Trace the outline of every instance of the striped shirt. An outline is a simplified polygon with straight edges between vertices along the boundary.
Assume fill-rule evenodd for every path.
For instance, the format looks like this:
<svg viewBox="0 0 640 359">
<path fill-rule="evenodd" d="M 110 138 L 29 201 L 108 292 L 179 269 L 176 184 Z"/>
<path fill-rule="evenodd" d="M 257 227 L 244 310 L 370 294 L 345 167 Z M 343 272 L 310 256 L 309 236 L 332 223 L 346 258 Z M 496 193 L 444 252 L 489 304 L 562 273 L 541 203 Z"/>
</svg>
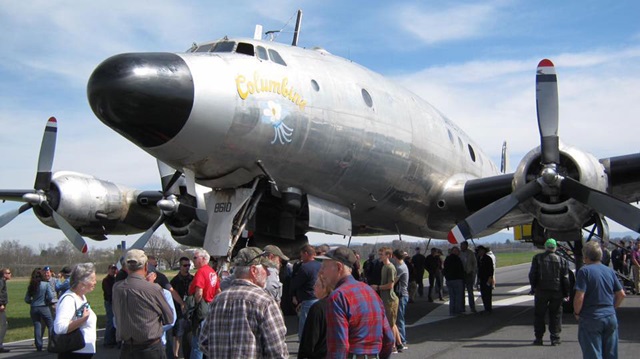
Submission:
<svg viewBox="0 0 640 359">
<path fill-rule="evenodd" d="M 229 288 L 217 295 L 211 303 L 209 312 L 199 338 L 200 348 L 209 358 L 224 359 L 251 358 L 288 358 L 288 351 L 285 341 L 286 329 L 280 308 L 274 299 L 262 288 L 244 279 L 234 279 Z"/>
<path fill-rule="evenodd" d="M 126 279 L 115 283 L 113 290 L 112 306 L 117 329 L 117 341 L 123 340 L 128 344 L 142 344 L 163 337 L 163 324 L 169 324 L 173 322 L 174 316 L 163 294 L 162 289 L 159 285 L 147 282 L 143 277 L 135 273 L 131 273 Z"/>
<path fill-rule="evenodd" d="M 349 275 L 338 282 L 336 288 L 329 296 L 329 306 L 326 311 L 327 325 L 327 358 L 346 358 L 348 354 L 364 355 L 369 354 L 380 354 L 380 357 L 386 358 L 390 355 L 394 341 L 393 334 L 386 317 L 384 307 L 381 299 L 368 285 L 358 281 Z"/>
</svg>

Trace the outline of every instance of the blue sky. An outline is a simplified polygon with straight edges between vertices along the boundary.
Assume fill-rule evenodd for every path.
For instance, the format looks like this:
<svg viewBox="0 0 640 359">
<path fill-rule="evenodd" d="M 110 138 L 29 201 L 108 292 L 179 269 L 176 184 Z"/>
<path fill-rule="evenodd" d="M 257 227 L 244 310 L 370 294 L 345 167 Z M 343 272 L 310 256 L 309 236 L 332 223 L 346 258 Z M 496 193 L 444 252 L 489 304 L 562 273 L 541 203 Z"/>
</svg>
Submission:
<svg viewBox="0 0 640 359">
<path fill-rule="evenodd" d="M 445 1 L 296 1 L 239 1 L 230 6 L 208 1 L 34 1 L 22 2 L 4 1 L 0 11 L 0 152 L 4 153 L 0 189 L 32 187 L 42 132 L 49 115 L 59 118 L 58 144 L 53 170 L 73 170 L 136 188 L 158 189 L 157 171 L 154 159 L 107 128 L 93 114 L 86 99 L 86 83 L 93 69 L 103 60 L 117 53 L 157 51 L 182 52 L 193 43 L 217 39 L 226 35 L 251 37 L 258 22 L 267 30 L 285 28 L 276 41 L 290 43 L 297 8 L 305 11 L 299 46 L 307 47 L 319 46 L 396 80 L 434 105 L 467 132 L 495 161 L 499 158 L 502 141 L 509 141 L 512 170 L 523 155 L 538 144 L 534 79 L 536 65 L 541 58 L 550 58 L 556 65 L 559 79 L 561 139 L 600 158 L 638 152 L 636 125 L 640 110 L 640 3 L 632 1 Z M 0 230 L 0 240 L 15 239 L 37 245 L 61 239 L 63 234 L 43 225 L 27 212 Z M 0 213 L 16 207 L 13 203 L 0 204 Z M 106 243 L 112 245 L 123 238 L 116 237 Z M 127 237 L 130 243 L 138 236 Z"/>
</svg>

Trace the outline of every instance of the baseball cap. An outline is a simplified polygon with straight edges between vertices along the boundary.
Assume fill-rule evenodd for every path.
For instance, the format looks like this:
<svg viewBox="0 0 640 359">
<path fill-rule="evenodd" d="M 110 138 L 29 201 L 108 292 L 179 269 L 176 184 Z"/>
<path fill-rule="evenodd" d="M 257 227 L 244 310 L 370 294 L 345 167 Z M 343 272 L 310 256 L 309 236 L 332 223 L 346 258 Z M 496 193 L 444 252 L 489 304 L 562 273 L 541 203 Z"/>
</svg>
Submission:
<svg viewBox="0 0 640 359">
<path fill-rule="evenodd" d="M 330 251 L 328 251 L 325 255 L 317 256 L 316 255 L 315 259 L 324 260 L 329 259 L 337 261 L 342 263 L 348 266 L 353 266 L 357 259 L 356 259 L 355 255 L 352 250 L 344 246 L 340 246 Z"/>
<path fill-rule="evenodd" d="M 64 267 L 60 270 L 60 273 L 64 274 L 62 275 L 67 275 L 71 273 L 71 269 L 67 266 L 66 266 Z"/>
<path fill-rule="evenodd" d="M 134 270 L 141 269 L 147 263 L 148 259 L 144 251 L 137 249 L 130 249 L 126 254 L 124 258 L 124 262 L 128 265 L 127 266 L 130 270 Z"/>
<path fill-rule="evenodd" d="M 44 271 L 50 271 L 50 266 L 45 266 L 41 269 Z"/>
<path fill-rule="evenodd" d="M 279 257 L 283 260 L 288 261 L 289 259 L 290 258 L 283 254 L 283 253 L 279 247 L 274 245 L 268 245 L 264 247 L 264 251 L 268 253 L 273 254 Z"/>
<path fill-rule="evenodd" d="M 271 263 L 266 256 L 269 252 L 263 251 L 256 247 L 247 247 L 240 250 L 234 259 L 234 264 L 237 266 L 241 266 L 263 265 L 267 266 Z"/>
<path fill-rule="evenodd" d="M 555 239 L 551 238 L 550 238 L 544 243 L 545 248 L 553 249 L 557 247 L 557 243 Z"/>
</svg>

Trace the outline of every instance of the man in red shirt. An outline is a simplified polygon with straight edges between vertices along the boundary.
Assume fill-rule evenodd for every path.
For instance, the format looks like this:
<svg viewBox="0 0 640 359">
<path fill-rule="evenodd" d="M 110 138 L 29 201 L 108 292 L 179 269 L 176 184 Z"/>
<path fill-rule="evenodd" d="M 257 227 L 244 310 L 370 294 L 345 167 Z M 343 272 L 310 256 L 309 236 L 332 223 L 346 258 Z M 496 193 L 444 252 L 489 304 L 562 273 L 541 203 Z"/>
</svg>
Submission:
<svg viewBox="0 0 640 359">
<path fill-rule="evenodd" d="M 206 250 L 197 248 L 194 252 L 193 262 L 197 271 L 189 287 L 188 294 L 194 298 L 195 305 L 196 309 L 203 299 L 208 305 L 220 291 L 220 282 L 217 274 L 213 268 L 209 264 L 210 256 Z M 200 333 L 200 329 L 203 318 L 196 318 L 194 314 L 192 317 L 192 327 L 195 326 L 192 338 L 192 345 L 190 359 L 201 359 L 203 355 L 198 346 L 198 340 Z"/>
</svg>

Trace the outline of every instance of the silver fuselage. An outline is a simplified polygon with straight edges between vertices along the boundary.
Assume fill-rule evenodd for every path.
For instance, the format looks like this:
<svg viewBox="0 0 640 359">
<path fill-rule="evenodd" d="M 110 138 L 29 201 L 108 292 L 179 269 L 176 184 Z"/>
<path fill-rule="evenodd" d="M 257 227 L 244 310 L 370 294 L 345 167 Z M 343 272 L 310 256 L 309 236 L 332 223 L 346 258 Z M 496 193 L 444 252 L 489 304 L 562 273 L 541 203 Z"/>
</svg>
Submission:
<svg viewBox="0 0 640 359">
<path fill-rule="evenodd" d="M 243 185 L 262 173 L 255 161 L 261 160 L 280 188 L 291 187 L 352 209 L 353 234 L 394 233 L 445 238 L 446 232 L 464 213 L 453 214 L 436 228 L 426 224 L 434 199 L 429 196 L 442 190 L 444 183 L 454 175 L 464 179 L 498 175 L 498 169 L 470 138 L 426 101 L 379 75 L 352 62 L 320 50 L 312 50 L 249 39 L 231 39 L 279 51 L 287 66 L 239 53 L 177 53 L 186 62 L 193 77 L 195 94 L 191 114 L 181 131 L 167 143 L 154 147 L 141 147 L 147 152 L 176 168 L 193 169 L 198 183 L 214 188 L 229 188 Z"/>
</svg>

